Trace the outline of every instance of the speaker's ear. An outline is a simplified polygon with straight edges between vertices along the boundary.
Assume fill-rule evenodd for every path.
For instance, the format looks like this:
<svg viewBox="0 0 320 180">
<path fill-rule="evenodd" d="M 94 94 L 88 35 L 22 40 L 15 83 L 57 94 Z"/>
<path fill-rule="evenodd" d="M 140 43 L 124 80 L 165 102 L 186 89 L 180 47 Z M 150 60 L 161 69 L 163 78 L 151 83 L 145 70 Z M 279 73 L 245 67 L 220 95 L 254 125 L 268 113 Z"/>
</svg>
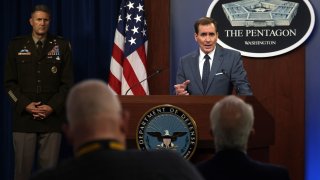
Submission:
<svg viewBox="0 0 320 180">
<path fill-rule="evenodd" d="M 195 33 L 194 32 L 194 37 L 196 42 L 198 42 L 197 39 L 198 35 Z"/>
</svg>

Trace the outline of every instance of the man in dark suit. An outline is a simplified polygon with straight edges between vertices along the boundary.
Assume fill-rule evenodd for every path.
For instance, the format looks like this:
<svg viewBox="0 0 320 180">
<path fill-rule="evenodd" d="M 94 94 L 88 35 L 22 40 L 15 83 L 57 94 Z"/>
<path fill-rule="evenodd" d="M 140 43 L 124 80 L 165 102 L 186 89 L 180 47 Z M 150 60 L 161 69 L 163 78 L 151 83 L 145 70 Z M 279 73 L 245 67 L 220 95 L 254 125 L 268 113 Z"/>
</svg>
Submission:
<svg viewBox="0 0 320 180">
<path fill-rule="evenodd" d="M 252 159 L 246 153 L 248 138 L 253 129 L 254 114 L 251 105 L 247 104 L 241 99 L 235 96 L 231 95 L 226 97 L 214 105 L 210 115 L 211 127 L 214 137 L 216 154 L 212 158 L 197 165 L 198 170 L 202 173 L 203 177 L 208 180 L 232 180 L 236 179 L 253 180 L 290 180 L 287 169 L 282 167 L 270 164 L 259 162 Z"/>
<path fill-rule="evenodd" d="M 185 179 L 190 180 L 202 179 L 202 177 L 190 163 L 174 152 L 168 151 L 143 152 L 132 150 L 125 150 L 125 119 L 127 119 L 127 115 L 123 115 L 121 106 L 117 96 L 113 95 L 110 89 L 104 82 L 96 80 L 87 80 L 75 86 L 71 91 L 67 99 L 67 109 L 68 125 L 64 127 L 66 135 L 73 145 L 75 154 L 74 158 L 61 164 L 56 168 L 41 172 L 34 177 L 33 180 L 47 180 L 54 179 L 58 180 L 105 179 L 113 179 L 118 180 L 131 179 L 148 180 L 152 179 L 179 180 Z"/>
<path fill-rule="evenodd" d="M 73 81 L 73 75 L 70 43 L 61 37 L 48 34 L 51 17 L 49 8 L 44 5 L 37 5 L 32 12 L 29 22 L 32 27 L 32 34 L 14 38 L 9 45 L 7 59 L 5 67 L 4 84 L 7 93 L 14 106 L 13 115 L 13 141 L 15 156 L 15 180 L 25 180 L 29 178 L 33 167 L 36 151 L 38 154 L 37 168 L 45 168 L 56 165 L 60 149 L 61 133 L 61 127 L 62 123 L 65 119 L 64 106 L 66 97 Z"/>
<path fill-rule="evenodd" d="M 186 55 L 180 59 L 180 63 L 177 72 L 175 90 L 177 95 L 223 95 L 232 94 L 233 89 L 235 89 L 236 93 L 240 95 L 252 95 L 252 91 L 248 81 L 246 72 L 243 66 L 240 53 L 233 50 L 223 48 L 216 44 L 218 39 L 217 23 L 211 18 L 207 17 L 203 17 L 195 22 L 194 27 L 195 32 L 194 36 L 196 41 L 199 45 L 199 49 Z"/>
</svg>

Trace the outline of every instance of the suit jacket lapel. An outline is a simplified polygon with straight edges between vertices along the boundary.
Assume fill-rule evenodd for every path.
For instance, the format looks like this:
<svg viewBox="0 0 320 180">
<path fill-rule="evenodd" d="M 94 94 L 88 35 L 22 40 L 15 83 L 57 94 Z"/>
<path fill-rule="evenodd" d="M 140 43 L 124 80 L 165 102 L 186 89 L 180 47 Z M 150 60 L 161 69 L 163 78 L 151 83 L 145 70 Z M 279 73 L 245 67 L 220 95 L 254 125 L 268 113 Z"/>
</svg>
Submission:
<svg viewBox="0 0 320 180">
<path fill-rule="evenodd" d="M 201 92 L 205 92 L 204 91 L 202 84 L 199 68 L 199 50 L 197 51 L 196 52 L 192 58 L 193 58 L 191 65 L 191 69 L 193 74 L 194 74 L 195 78 L 195 84 L 200 88 Z"/>
<path fill-rule="evenodd" d="M 204 94 L 206 94 L 210 87 L 210 86 L 214 79 L 215 75 L 220 67 L 223 61 L 222 50 L 217 44 L 216 47 L 216 48 L 213 61 L 212 64 L 209 77 L 208 84 Z"/>
</svg>

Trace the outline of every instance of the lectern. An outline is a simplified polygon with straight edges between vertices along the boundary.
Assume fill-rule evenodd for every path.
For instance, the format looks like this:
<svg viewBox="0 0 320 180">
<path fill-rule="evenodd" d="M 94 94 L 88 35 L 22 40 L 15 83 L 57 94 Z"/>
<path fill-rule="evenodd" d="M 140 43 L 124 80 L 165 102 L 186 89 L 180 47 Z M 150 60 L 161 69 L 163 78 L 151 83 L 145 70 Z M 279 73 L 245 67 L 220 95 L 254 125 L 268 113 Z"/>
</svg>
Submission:
<svg viewBox="0 0 320 180">
<path fill-rule="evenodd" d="M 128 130 L 127 135 L 129 148 L 137 148 L 136 141 L 136 130 L 141 118 L 148 110 L 156 106 L 167 104 L 176 106 L 187 112 L 196 122 L 198 134 L 198 142 L 197 149 L 191 160 L 196 162 L 206 158 L 214 152 L 213 138 L 210 132 L 210 127 L 209 116 L 212 106 L 225 96 L 181 96 L 159 95 L 151 95 L 149 96 L 119 96 L 120 100 L 122 103 L 124 109 L 130 112 L 130 118 L 128 122 Z M 250 136 L 249 142 L 248 153 L 254 158 L 265 162 L 269 162 L 269 148 L 274 142 L 275 124 L 273 118 L 257 100 L 254 96 L 243 96 L 242 99 L 253 106 L 255 119 L 254 126 L 255 132 Z"/>
</svg>

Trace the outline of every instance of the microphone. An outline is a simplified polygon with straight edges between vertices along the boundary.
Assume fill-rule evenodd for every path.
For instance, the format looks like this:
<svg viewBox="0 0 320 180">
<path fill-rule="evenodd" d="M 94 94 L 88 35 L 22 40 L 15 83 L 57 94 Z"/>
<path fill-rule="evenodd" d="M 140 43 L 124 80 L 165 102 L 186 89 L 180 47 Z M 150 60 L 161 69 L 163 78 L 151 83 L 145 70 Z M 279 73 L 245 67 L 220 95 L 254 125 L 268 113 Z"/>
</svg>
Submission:
<svg viewBox="0 0 320 180">
<path fill-rule="evenodd" d="M 161 69 L 156 70 L 155 72 L 148 76 L 144 79 L 134 84 L 133 83 L 133 87 L 132 85 L 126 92 L 125 95 L 127 95 L 127 94 L 130 90 L 134 88 L 143 82 L 156 75 L 162 72 L 164 70 Z"/>
</svg>

